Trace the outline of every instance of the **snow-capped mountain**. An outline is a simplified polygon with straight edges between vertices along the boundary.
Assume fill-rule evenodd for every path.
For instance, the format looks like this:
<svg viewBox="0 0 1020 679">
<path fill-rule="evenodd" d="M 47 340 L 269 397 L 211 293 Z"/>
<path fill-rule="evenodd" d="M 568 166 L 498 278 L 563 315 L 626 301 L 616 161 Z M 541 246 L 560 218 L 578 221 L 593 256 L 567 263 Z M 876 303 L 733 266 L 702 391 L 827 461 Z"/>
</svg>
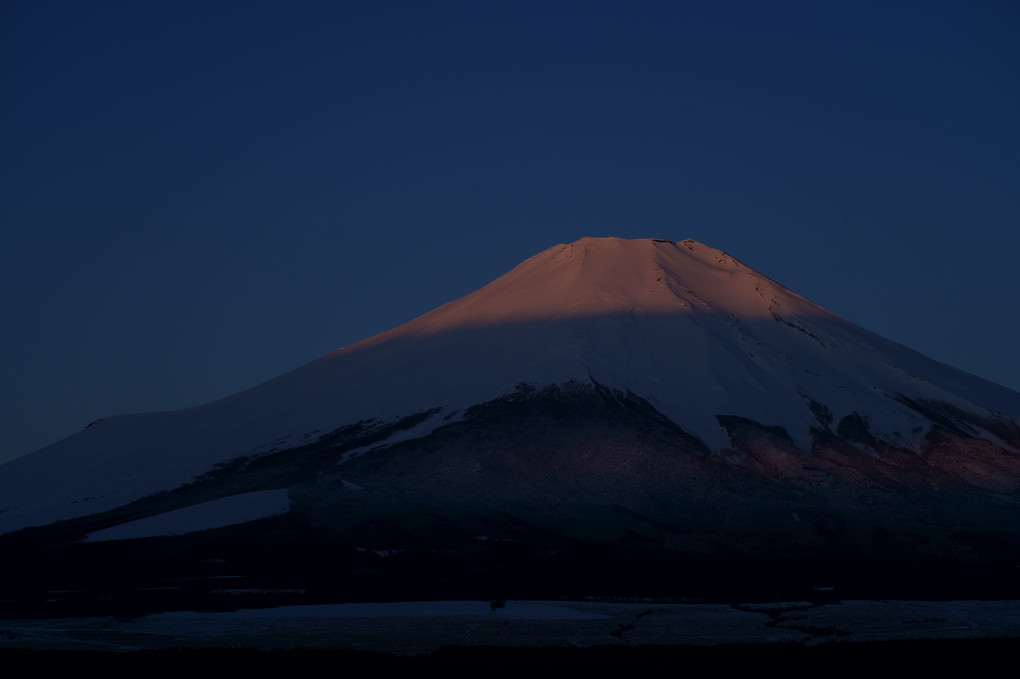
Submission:
<svg viewBox="0 0 1020 679">
<path fill-rule="evenodd" d="M 527 516 L 577 535 L 615 530 L 600 518 L 598 529 L 578 517 L 595 507 L 621 507 L 646 516 L 662 506 L 663 523 L 694 531 L 690 506 L 708 513 L 737 497 L 765 499 L 741 516 L 719 521 L 747 532 L 754 516 L 792 515 L 790 531 L 817 510 L 853 513 L 858 503 L 877 502 L 876 518 L 904 493 L 986 493 L 1012 499 L 1020 486 L 1020 394 L 941 364 L 854 325 L 797 295 L 725 253 L 691 240 L 587 238 L 538 253 L 489 285 L 393 329 L 344 348 L 259 386 L 215 402 L 185 410 L 104 418 L 68 439 L 0 467 L 0 532 L 83 518 L 78 535 L 117 537 L 116 527 L 156 516 L 173 521 L 180 511 L 219 515 L 226 497 L 273 498 L 274 512 L 301 511 L 334 530 L 333 510 L 371 518 L 374 506 L 391 519 L 400 503 Z M 798 512 L 793 498 L 811 496 Z"/>
</svg>

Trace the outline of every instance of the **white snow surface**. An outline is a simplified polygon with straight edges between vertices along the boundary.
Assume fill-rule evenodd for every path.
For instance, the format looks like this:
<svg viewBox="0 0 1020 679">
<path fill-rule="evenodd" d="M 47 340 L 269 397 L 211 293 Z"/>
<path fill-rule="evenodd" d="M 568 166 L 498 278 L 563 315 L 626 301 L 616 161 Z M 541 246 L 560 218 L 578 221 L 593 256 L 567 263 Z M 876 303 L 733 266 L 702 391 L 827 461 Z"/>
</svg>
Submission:
<svg viewBox="0 0 1020 679">
<path fill-rule="evenodd" d="M 868 418 L 873 432 L 900 445 L 913 446 L 930 423 L 887 395 L 944 401 L 978 414 L 993 410 L 1015 419 L 1020 415 L 1020 394 L 932 360 L 860 328 L 801 297 L 721 251 L 690 240 L 675 243 L 651 239 L 585 238 L 541 252 L 481 289 L 386 332 L 341 349 L 275 379 L 219 401 L 184 410 L 104 418 L 76 435 L 0 467 L 0 532 L 103 511 L 158 491 L 175 488 L 227 460 L 302 444 L 340 426 L 370 418 L 386 421 L 436 407 L 443 410 L 414 429 L 421 436 L 444 423 L 444 417 L 509 393 L 522 381 L 542 386 L 577 380 L 632 392 L 715 449 L 730 445 L 716 414 L 736 415 L 785 428 L 799 447 L 808 448 L 815 420 L 806 399 L 827 405 L 836 421 L 854 411 Z"/>
<path fill-rule="evenodd" d="M 286 488 L 277 490 L 256 491 L 225 497 L 114 526 L 89 534 L 85 541 L 99 541 L 175 535 L 228 526 L 282 514 L 291 509 Z"/>
</svg>

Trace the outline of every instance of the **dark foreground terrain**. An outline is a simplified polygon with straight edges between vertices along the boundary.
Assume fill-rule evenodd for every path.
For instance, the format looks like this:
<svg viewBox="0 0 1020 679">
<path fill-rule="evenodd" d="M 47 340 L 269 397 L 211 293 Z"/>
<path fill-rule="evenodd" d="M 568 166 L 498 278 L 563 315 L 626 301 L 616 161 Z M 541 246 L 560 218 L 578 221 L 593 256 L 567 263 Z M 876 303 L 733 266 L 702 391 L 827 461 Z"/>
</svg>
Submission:
<svg viewBox="0 0 1020 679">
<path fill-rule="evenodd" d="M 822 553 L 790 546 L 784 555 L 776 545 L 771 559 L 734 549 L 711 557 L 672 552 L 635 538 L 602 543 L 532 535 L 528 541 L 468 539 L 457 535 L 397 536 L 389 525 L 381 525 L 361 540 L 325 545 L 288 515 L 245 526 L 179 536 L 103 542 L 23 544 L 7 540 L 0 584 L 0 618 L 57 618 L 113 615 L 127 617 L 178 610 L 212 611 L 354 602 L 465 600 L 566 600 L 651 598 L 662 601 L 731 604 L 750 601 L 807 601 L 818 603 L 855 599 L 942 600 L 1020 600 L 1020 582 L 1016 563 L 1004 558 L 990 563 L 936 556 L 889 560 L 842 551 Z"/>
<path fill-rule="evenodd" d="M 130 618 L 114 617 L 0 620 L 0 660 L 4 667 L 31 667 L 33 672 L 71 670 L 77 673 L 94 669 L 129 676 L 173 676 L 196 667 L 269 676 L 306 671 L 424 670 L 438 668 L 471 673 L 545 668 L 619 670 L 649 666 L 678 672 L 782 669 L 783 676 L 855 676 L 862 672 L 957 673 L 967 676 L 1015 676 L 1020 667 L 1020 602 L 964 601 L 942 602 L 893 601 L 791 602 L 734 605 L 588 601 L 566 602 L 497 600 L 301 606 L 214 613 L 175 612 Z"/>
<path fill-rule="evenodd" d="M 1016 677 L 1020 669 L 1015 640 L 923 641 L 820 645 L 813 647 L 775 644 L 703 647 L 493 648 L 447 647 L 429 654 L 409 657 L 358 651 L 260 651 L 229 649 L 186 651 L 146 651 L 134 653 L 58 652 L 0 650 L 0 662 L 6 667 L 31 667 L 34 672 L 71 670 L 77 673 L 99 670 L 119 676 L 172 677 L 199 667 L 208 671 L 229 670 L 235 676 L 251 671 L 259 676 L 294 676 L 295 672 L 407 670 L 416 671 L 438 669 L 474 676 L 481 672 L 557 669 L 574 672 L 589 670 L 611 671 L 658 667 L 679 673 L 743 671 L 763 672 L 764 668 L 781 668 L 782 676 L 858 676 L 864 673 L 931 672 L 944 676 Z"/>
</svg>

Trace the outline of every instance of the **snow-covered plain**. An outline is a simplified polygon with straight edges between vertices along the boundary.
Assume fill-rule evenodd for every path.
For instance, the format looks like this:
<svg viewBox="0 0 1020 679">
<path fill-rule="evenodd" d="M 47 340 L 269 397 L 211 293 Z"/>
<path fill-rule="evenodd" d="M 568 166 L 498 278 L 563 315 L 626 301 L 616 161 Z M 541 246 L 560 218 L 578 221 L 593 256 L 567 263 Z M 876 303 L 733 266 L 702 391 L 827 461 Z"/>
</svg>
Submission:
<svg viewBox="0 0 1020 679">
<path fill-rule="evenodd" d="M 875 437 L 914 449 L 931 422 L 892 396 L 941 402 L 986 417 L 991 411 L 1015 420 L 1020 416 L 1020 394 L 934 361 L 858 327 L 795 294 L 723 252 L 690 240 L 677 243 L 652 239 L 586 238 L 537 254 L 483 288 L 391 330 L 336 351 L 273 380 L 222 400 L 185 410 L 104 418 L 72 437 L 0 467 L 0 532 L 104 511 L 188 482 L 227 460 L 303 445 L 336 428 L 363 420 L 388 421 L 437 408 L 437 412 L 404 436 L 421 435 L 460 416 L 467 407 L 511 393 L 518 384 L 594 383 L 635 394 L 714 449 L 727 448 L 730 439 L 715 415 L 735 415 L 785 429 L 798 447 L 806 450 L 818 419 L 810 402 L 824 404 L 836 422 L 854 412 L 866 419 Z M 1001 445 L 989 432 L 974 432 Z"/>
<path fill-rule="evenodd" d="M 777 602 L 757 604 L 707 604 L 516 601 L 498 602 L 472 601 L 297 606 L 221 613 L 178 612 L 117 619 L 107 617 L 40 620 L 0 620 L 0 649 L 15 648 L 127 651 L 146 649 L 242 648 L 271 649 L 358 649 L 403 654 L 426 653 L 445 646 L 502 646 L 506 647 L 687 645 L 704 646 L 741 643 L 821 644 L 918 639 L 1020 639 L 1020 603 L 1013 601 L 872 601 L 856 600 L 820 605 L 804 602 Z"/>
</svg>

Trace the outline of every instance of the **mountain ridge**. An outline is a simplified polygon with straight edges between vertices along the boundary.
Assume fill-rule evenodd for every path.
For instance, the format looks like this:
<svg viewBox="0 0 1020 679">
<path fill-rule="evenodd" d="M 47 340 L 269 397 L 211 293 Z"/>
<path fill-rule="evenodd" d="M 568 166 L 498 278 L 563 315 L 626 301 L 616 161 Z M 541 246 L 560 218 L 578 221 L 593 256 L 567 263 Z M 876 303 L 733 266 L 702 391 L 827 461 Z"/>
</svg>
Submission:
<svg viewBox="0 0 1020 679">
<path fill-rule="evenodd" d="M 652 409 L 715 452 L 732 449 L 740 421 L 781 429 L 795 450 L 810 454 L 818 433 L 856 432 L 857 438 L 840 436 L 868 454 L 880 445 L 920 453 L 933 427 L 950 423 L 957 434 L 985 440 L 1013 454 L 1020 450 L 1020 436 L 1015 436 L 1020 394 L 941 364 L 862 329 L 812 303 L 723 252 L 693 241 L 634 240 L 586 238 L 540 252 L 486 286 L 388 331 L 340 349 L 270 381 L 221 400 L 184 410 L 104 419 L 73 437 L 0 468 L 0 532 L 103 511 L 185 484 L 230 462 L 299 448 L 357 422 L 396 423 L 415 419 L 413 427 L 399 427 L 376 448 L 419 438 L 460 419 L 473 406 L 511 396 L 520 385 L 592 384 L 643 399 Z M 32 479 L 46 478 L 50 487 L 41 493 Z"/>
</svg>

